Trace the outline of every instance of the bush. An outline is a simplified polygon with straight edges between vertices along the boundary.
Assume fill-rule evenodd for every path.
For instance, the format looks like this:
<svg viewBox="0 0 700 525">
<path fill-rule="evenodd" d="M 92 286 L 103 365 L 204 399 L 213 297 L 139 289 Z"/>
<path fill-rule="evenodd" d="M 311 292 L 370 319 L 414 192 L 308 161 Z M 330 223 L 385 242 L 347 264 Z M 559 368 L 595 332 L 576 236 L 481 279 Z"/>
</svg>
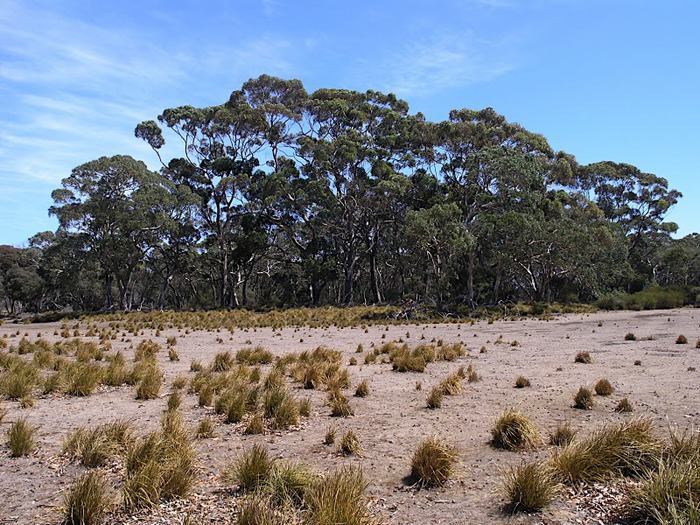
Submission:
<svg viewBox="0 0 700 525">
<path fill-rule="evenodd" d="M 423 486 L 433 487 L 438 486 L 443 486 L 452 475 L 459 461 L 459 451 L 453 446 L 436 437 L 429 437 L 423 440 L 412 456 L 410 477 L 417 483 Z"/>
<path fill-rule="evenodd" d="M 491 443 L 494 447 L 503 448 L 507 450 L 530 449 L 539 447 L 543 441 L 542 437 L 532 421 L 524 415 L 519 412 L 512 410 L 507 410 L 499 417 L 491 431 L 492 437 Z"/>
<path fill-rule="evenodd" d="M 557 484 L 552 474 L 551 468 L 545 463 L 536 462 L 528 464 L 522 463 L 516 466 L 512 466 L 504 471 L 503 490 L 509 502 L 508 506 L 511 512 L 528 512 L 539 511 L 551 503 L 557 494 Z"/>
<path fill-rule="evenodd" d="M 111 504 L 111 498 L 108 492 L 106 479 L 101 471 L 89 471 L 78 478 L 68 491 L 64 494 L 62 509 L 63 516 L 62 525 L 97 525 L 101 523 L 106 512 Z"/>
</svg>

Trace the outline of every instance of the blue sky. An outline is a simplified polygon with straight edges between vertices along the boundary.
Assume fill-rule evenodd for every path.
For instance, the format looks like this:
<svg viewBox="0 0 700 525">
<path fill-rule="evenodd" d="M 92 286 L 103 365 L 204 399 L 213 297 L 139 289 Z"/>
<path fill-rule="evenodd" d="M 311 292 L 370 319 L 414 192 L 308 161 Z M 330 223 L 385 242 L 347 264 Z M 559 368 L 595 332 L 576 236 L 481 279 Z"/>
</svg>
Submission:
<svg viewBox="0 0 700 525">
<path fill-rule="evenodd" d="M 410 0 L 399 1 L 153 0 L 98 2 L 91 0 L 1 0 L 0 11 L 0 244 L 23 245 L 32 234 L 57 227 L 47 214 L 51 193 L 74 167 L 104 155 L 129 154 L 158 169 L 157 159 L 146 144 L 133 137 L 134 126 L 142 120 L 154 119 L 166 108 L 182 105 L 206 106 L 221 103 L 246 80 L 264 73 L 302 80 L 308 91 L 326 87 L 393 92 L 409 102 L 412 112 L 421 112 L 434 121 L 445 119 L 450 109 L 492 107 L 507 118 L 545 136 L 554 148 L 567 151 L 584 164 L 604 160 L 628 163 L 665 178 L 685 196 L 667 217 L 679 223 L 681 235 L 700 231 L 700 186 L 696 158 L 700 136 L 700 38 L 697 31 L 700 3 L 695 0 Z"/>
</svg>

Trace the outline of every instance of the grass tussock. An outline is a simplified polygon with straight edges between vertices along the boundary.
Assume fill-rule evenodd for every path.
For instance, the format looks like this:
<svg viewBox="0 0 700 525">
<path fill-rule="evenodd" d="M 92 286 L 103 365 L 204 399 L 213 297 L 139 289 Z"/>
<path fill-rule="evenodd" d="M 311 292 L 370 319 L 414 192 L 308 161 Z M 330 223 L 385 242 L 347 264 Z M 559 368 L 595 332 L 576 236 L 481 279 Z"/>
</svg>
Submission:
<svg viewBox="0 0 700 525">
<path fill-rule="evenodd" d="M 102 472 L 93 470 L 81 475 L 63 496 L 61 525 L 98 525 L 102 523 L 105 515 L 112 503 L 112 498 L 109 493 L 107 480 Z"/>
<path fill-rule="evenodd" d="M 216 426 L 216 422 L 214 418 L 210 417 L 203 417 L 199 422 L 195 434 L 196 437 L 200 439 L 204 439 L 213 437 Z"/>
<path fill-rule="evenodd" d="M 601 482 L 617 477 L 629 475 L 638 475 L 656 464 L 663 450 L 663 443 L 651 431 L 651 420 L 647 418 L 639 418 L 631 421 L 601 427 L 585 438 L 580 438 L 561 448 L 554 451 L 551 462 L 559 480 L 567 484 Z"/>
<path fill-rule="evenodd" d="M 553 432 L 549 435 L 549 443 L 555 446 L 562 447 L 571 443 L 574 439 L 578 431 L 572 428 L 570 421 L 561 421 Z"/>
<path fill-rule="evenodd" d="M 336 417 L 341 417 L 345 418 L 354 415 L 354 411 L 351 406 L 348 399 L 338 389 L 329 391 L 328 396 L 328 402 L 331 408 L 331 416 Z"/>
<path fill-rule="evenodd" d="M 163 374 L 159 366 L 154 362 L 149 362 L 148 366 L 145 367 L 141 378 L 138 383 L 136 391 L 136 399 L 145 400 L 156 399 L 159 395 L 163 380 Z"/>
<path fill-rule="evenodd" d="M 426 400 L 427 408 L 434 409 L 441 408 L 444 395 L 443 390 L 441 386 L 437 386 L 432 388 Z"/>
<path fill-rule="evenodd" d="M 245 348 L 241 349 L 236 353 L 236 360 L 238 363 L 250 365 L 264 365 L 272 363 L 274 357 L 271 351 L 267 350 L 260 346 L 256 346 L 254 349 Z"/>
<path fill-rule="evenodd" d="M 594 405 L 593 395 L 590 389 L 586 388 L 588 387 L 581 386 L 577 392 L 574 397 L 574 408 L 585 410 L 591 410 Z"/>
<path fill-rule="evenodd" d="M 459 462 L 460 454 L 457 448 L 436 436 L 425 438 L 414 453 L 411 460 L 411 471 L 410 478 L 418 484 L 422 486 L 431 487 L 443 486 L 454 473 Z"/>
<path fill-rule="evenodd" d="M 360 442 L 357 436 L 353 430 L 348 430 L 341 439 L 340 444 L 340 450 L 343 454 L 348 455 L 361 455 L 362 449 Z"/>
<path fill-rule="evenodd" d="M 126 479 L 122 488 L 124 505 L 128 508 L 136 508 L 156 505 L 161 501 L 166 501 L 178 497 L 187 497 L 193 485 L 196 477 L 195 463 L 196 453 L 192 436 L 186 431 L 180 412 L 166 412 L 163 417 L 160 429 L 131 444 L 126 455 Z"/>
<path fill-rule="evenodd" d="M 368 485 L 361 469 L 344 465 L 323 479 L 317 481 L 309 491 L 306 504 L 309 512 L 309 523 L 315 525 L 371 525 L 373 521 L 366 504 L 365 491 Z"/>
<path fill-rule="evenodd" d="M 542 445 L 543 441 L 542 436 L 533 423 L 528 417 L 517 411 L 513 410 L 508 410 L 500 415 L 491 431 L 492 437 L 491 443 L 494 447 L 509 450 L 533 449 Z"/>
<path fill-rule="evenodd" d="M 541 462 L 525 463 L 523 462 L 515 466 L 511 466 L 503 472 L 502 489 L 508 501 L 508 508 L 512 513 L 523 512 L 536 512 L 541 510 L 551 503 L 558 493 L 558 484 L 554 478 L 552 469 L 547 463 Z"/>
<path fill-rule="evenodd" d="M 77 460 L 84 466 L 90 468 L 103 466 L 110 459 L 124 455 L 129 445 L 132 441 L 133 427 L 130 423 L 124 420 L 118 420 L 113 422 L 97 426 L 93 428 L 80 427 L 71 432 L 63 441 L 62 452 L 70 458 Z"/>
<path fill-rule="evenodd" d="M 516 378 L 515 385 L 516 388 L 524 388 L 532 386 L 530 380 L 525 377 L 521 375 Z"/>
<path fill-rule="evenodd" d="M 574 363 L 591 364 L 593 360 L 589 352 L 582 351 L 577 353 L 574 359 Z"/>
<path fill-rule="evenodd" d="M 260 414 L 256 412 L 251 418 L 248 422 L 244 430 L 244 434 L 249 435 L 256 435 L 263 434 L 265 430 L 265 426 L 263 418 Z"/>
<path fill-rule="evenodd" d="M 688 342 L 687 337 L 681 334 L 682 335 L 677 336 L 677 337 L 675 341 L 676 344 L 687 344 Z"/>
<path fill-rule="evenodd" d="M 355 391 L 355 397 L 359 397 L 363 398 L 369 395 L 370 390 L 369 388 L 369 384 L 366 378 L 359 383 L 358 384 Z"/>
<path fill-rule="evenodd" d="M 607 379 L 603 378 L 597 381 L 594 388 L 597 395 L 602 396 L 609 396 L 614 392 L 614 388 L 610 382 Z"/>
<path fill-rule="evenodd" d="M 439 386 L 443 394 L 449 396 L 462 394 L 463 390 L 462 379 L 459 373 L 455 371 L 455 373 L 450 374 L 442 380 Z"/>
<path fill-rule="evenodd" d="M 7 431 L 7 443 L 10 449 L 11 457 L 19 457 L 29 455 L 36 447 L 36 427 L 28 423 L 26 419 L 19 419 L 12 424 Z"/>
<path fill-rule="evenodd" d="M 235 482 L 244 491 L 253 491 L 261 487 L 269 479 L 273 466 L 273 461 L 269 456 L 268 450 L 263 445 L 255 444 L 253 447 L 239 456 L 227 470 L 224 474 L 224 478 Z"/>
<path fill-rule="evenodd" d="M 615 408 L 615 412 L 620 413 L 628 413 L 633 411 L 633 408 L 631 404 L 627 398 L 626 397 L 621 399 L 618 403 Z"/>
</svg>

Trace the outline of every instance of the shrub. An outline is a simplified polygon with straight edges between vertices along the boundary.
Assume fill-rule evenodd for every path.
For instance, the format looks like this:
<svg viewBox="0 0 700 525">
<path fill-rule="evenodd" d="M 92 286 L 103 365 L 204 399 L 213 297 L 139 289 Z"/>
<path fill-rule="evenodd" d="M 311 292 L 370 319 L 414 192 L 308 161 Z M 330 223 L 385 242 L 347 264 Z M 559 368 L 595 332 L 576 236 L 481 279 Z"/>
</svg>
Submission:
<svg viewBox="0 0 700 525">
<path fill-rule="evenodd" d="M 13 423 L 7 431 L 7 441 L 10 448 L 11 456 L 16 457 L 24 456 L 29 454 L 36 448 L 36 439 L 35 441 L 36 428 L 28 423 L 25 419 L 19 419 Z"/>
<path fill-rule="evenodd" d="M 504 471 L 503 490 L 509 502 L 508 506 L 511 512 L 528 512 L 539 511 L 551 503 L 557 494 L 557 484 L 552 474 L 552 470 L 546 463 L 536 462 L 528 464 L 522 463 L 516 466 L 512 466 Z"/>
<path fill-rule="evenodd" d="M 515 385 L 516 388 L 523 388 L 531 386 L 531 384 L 529 380 L 523 376 L 521 375 L 516 378 Z"/>
<path fill-rule="evenodd" d="M 372 521 L 365 500 L 364 493 L 367 487 L 367 483 L 360 468 L 346 466 L 338 469 L 324 479 L 317 481 L 309 491 L 307 499 L 310 518 L 309 522 L 315 525 L 369 525 Z"/>
<path fill-rule="evenodd" d="M 572 442 L 577 432 L 577 431 L 572 428 L 570 422 L 566 421 L 566 422 L 561 421 L 558 425 L 556 429 L 550 434 L 549 439 L 549 443 L 552 445 L 558 446 L 560 447 L 565 446 Z"/>
<path fill-rule="evenodd" d="M 359 440 L 353 430 L 348 430 L 341 439 L 340 445 L 340 449 L 344 454 L 349 455 L 360 455 L 362 450 Z"/>
<path fill-rule="evenodd" d="M 514 410 L 508 410 L 500 415 L 491 431 L 492 437 L 491 443 L 494 447 L 503 448 L 507 450 L 526 449 L 536 448 L 541 445 L 543 440 L 541 435 L 534 425 L 532 421 L 524 415 Z"/>
<path fill-rule="evenodd" d="M 578 391 L 574 397 L 574 407 L 578 409 L 588 410 L 592 409 L 594 405 L 593 396 L 591 390 L 585 387 L 581 386 Z"/>
<path fill-rule="evenodd" d="M 551 463 L 559 480 L 568 484 L 600 482 L 624 475 L 638 475 L 657 463 L 663 449 L 661 441 L 651 433 L 651 419 L 641 418 L 627 422 L 601 427 L 585 439 L 577 439 L 566 446 L 553 452 Z"/>
<path fill-rule="evenodd" d="M 268 481 L 273 467 L 273 462 L 270 458 L 267 450 L 263 445 L 255 444 L 251 449 L 245 452 L 234 461 L 225 474 L 225 479 L 230 479 L 237 483 L 242 491 L 252 491 L 259 488 Z"/>
<path fill-rule="evenodd" d="M 603 378 L 597 381 L 594 388 L 597 395 L 602 396 L 609 396 L 614 392 L 614 388 L 608 380 Z"/>
<path fill-rule="evenodd" d="M 444 394 L 443 395 L 443 390 L 441 386 L 437 386 L 432 388 L 430 393 L 427 398 L 427 408 L 434 409 L 441 408 Z"/>
<path fill-rule="evenodd" d="M 675 343 L 678 344 L 687 344 L 688 340 L 687 339 L 684 335 L 680 335 L 676 338 Z"/>
<path fill-rule="evenodd" d="M 365 379 L 358 384 L 356 388 L 355 395 L 357 397 L 366 397 L 369 393 L 369 386 L 368 381 Z"/>
<path fill-rule="evenodd" d="M 577 363 L 589 364 L 592 363 L 592 359 L 591 355 L 587 352 L 579 352 L 575 357 L 574 362 Z"/>
<path fill-rule="evenodd" d="M 105 514 L 111 504 L 111 498 L 108 492 L 107 483 L 103 473 L 99 471 L 90 471 L 80 476 L 65 494 L 63 498 L 62 511 L 63 516 L 62 525 L 99 525 L 102 521 Z"/>
<path fill-rule="evenodd" d="M 453 446 L 435 436 L 424 439 L 414 453 L 411 462 L 411 472 L 410 477 L 417 483 L 423 486 L 433 487 L 436 486 L 443 486 L 452 475 L 459 461 L 459 451 Z"/>
</svg>

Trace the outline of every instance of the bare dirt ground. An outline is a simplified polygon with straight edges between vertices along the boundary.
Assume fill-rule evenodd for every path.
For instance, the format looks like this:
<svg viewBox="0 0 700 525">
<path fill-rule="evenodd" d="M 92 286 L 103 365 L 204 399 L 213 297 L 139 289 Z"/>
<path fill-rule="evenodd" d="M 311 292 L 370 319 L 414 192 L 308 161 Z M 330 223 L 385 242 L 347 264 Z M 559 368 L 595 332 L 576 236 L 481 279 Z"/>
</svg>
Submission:
<svg viewBox="0 0 700 525">
<path fill-rule="evenodd" d="M 255 443 L 264 443 L 274 457 L 297 459 L 324 473 L 343 463 L 361 464 L 369 483 L 370 504 L 382 523 L 393 524 L 546 524 L 601 523 L 598 513 L 607 503 L 594 505 L 585 494 L 567 493 L 541 514 L 512 516 L 503 512 L 505 500 L 499 490 L 502 469 L 521 460 L 548 457 L 553 447 L 519 453 L 493 449 L 489 444 L 491 427 L 503 409 L 516 408 L 532 418 L 545 437 L 561 421 L 568 421 L 583 434 L 605 423 L 648 414 L 661 434 L 667 434 L 669 426 L 697 428 L 700 420 L 699 375 L 692 369 L 700 364 L 700 350 L 694 347 L 700 335 L 700 309 L 664 311 L 568 314 L 549 321 L 529 320 L 444 324 L 400 325 L 318 329 L 270 328 L 215 332 L 166 330 L 157 337 L 151 332 L 112 341 L 113 351 L 122 350 L 128 360 L 133 359 L 133 348 L 140 340 L 151 339 L 165 346 L 166 337 L 176 335 L 180 362 L 169 362 L 166 350 L 157 355 L 166 377 L 160 400 L 136 401 L 134 387 L 104 388 L 85 398 L 61 396 L 39 397 L 33 408 L 21 409 L 18 402 L 3 401 L 8 413 L 0 428 L 0 524 L 58 523 L 61 494 L 83 469 L 61 457 L 61 439 L 77 427 L 127 418 L 143 433 L 157 428 L 173 379 L 180 374 L 191 378 L 190 361 L 210 362 L 217 352 L 261 345 L 278 356 L 324 345 L 342 352 L 345 365 L 354 355 L 361 364 L 348 367 L 353 387 L 364 378 L 370 382 L 370 396 L 349 399 L 356 415 L 347 419 L 331 418 L 324 391 L 296 390 L 298 397 L 311 396 L 312 414 L 292 431 L 245 437 L 239 425 L 218 425 L 215 438 L 197 440 L 199 478 L 190 502 L 175 502 L 137 516 L 111 515 L 110 523 L 182 523 L 185 508 L 216 504 L 217 511 L 207 511 L 206 523 L 232 522 L 237 496 L 218 476 L 225 466 Z M 470 352 L 455 362 L 429 363 L 424 373 L 397 373 L 387 364 L 363 365 L 362 354 L 354 353 L 359 343 L 365 350 L 399 338 L 413 346 L 440 338 L 446 343 L 463 342 Z M 462 451 L 462 463 L 456 478 L 440 489 L 419 490 L 406 484 L 411 455 L 422 439 L 433 434 L 447 438 Z M 426 409 L 426 394 L 448 374 L 471 363 L 481 377 L 481 382 L 465 383 L 465 394 L 446 397 L 441 410 Z M 10 424 L 22 416 L 38 427 L 38 448 L 29 457 L 11 458 L 4 439 Z M 336 425 L 339 435 L 351 428 L 359 438 L 364 451 L 362 457 L 346 457 L 322 443 L 328 426 Z M 599 378 L 607 378 L 616 389 L 611 397 L 596 397 L 593 411 L 572 409 L 573 396 L 581 385 L 592 387 Z M 9 342 L 16 345 L 26 332 L 33 341 L 39 333 L 53 342 L 59 323 L 26 325 L 5 323 L 0 328 L 0 334 L 16 334 Z M 184 416 L 191 427 L 213 410 L 198 406 L 196 395 L 188 394 L 183 402 Z M 631 414 L 616 414 L 613 407 L 626 396 L 635 408 Z M 586 350 L 593 356 L 593 364 L 574 364 L 575 354 Z M 520 374 L 531 380 L 530 388 L 516 389 L 513 385 Z M 679 333 L 687 336 L 688 344 L 674 344 Z M 637 341 L 625 341 L 628 331 L 637 335 Z"/>
</svg>

